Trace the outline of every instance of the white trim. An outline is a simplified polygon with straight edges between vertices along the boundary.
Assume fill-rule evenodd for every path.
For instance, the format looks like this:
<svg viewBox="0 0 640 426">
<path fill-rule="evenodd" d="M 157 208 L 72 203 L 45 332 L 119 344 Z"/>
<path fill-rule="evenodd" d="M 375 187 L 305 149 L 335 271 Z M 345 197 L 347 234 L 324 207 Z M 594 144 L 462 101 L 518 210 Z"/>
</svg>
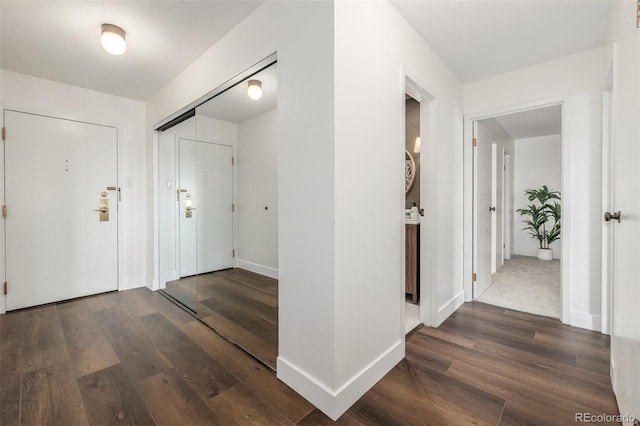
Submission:
<svg viewBox="0 0 640 426">
<path fill-rule="evenodd" d="M 275 279 L 278 279 L 278 269 L 263 265 L 251 262 L 244 260 L 238 258 L 236 263 L 238 268 L 242 269 Z"/>
<path fill-rule="evenodd" d="M 147 286 L 148 277 L 146 275 L 144 276 L 127 277 L 122 280 L 120 285 L 117 291 L 122 291 Z"/>
<path fill-rule="evenodd" d="M 337 389 L 333 390 L 325 384 L 320 382 L 296 365 L 280 356 L 277 359 L 277 378 L 284 382 L 309 401 L 314 401 L 314 405 L 334 420 L 336 420 L 354 403 L 400 361 L 405 357 L 404 339 L 395 343 L 382 354 Z"/>
<path fill-rule="evenodd" d="M 601 331 L 602 320 L 600 315 L 592 315 L 588 313 L 584 312 L 576 311 L 570 311 L 570 325 L 576 327 L 582 328 L 595 331 Z"/>
<path fill-rule="evenodd" d="M 472 140 L 472 127 L 474 121 L 554 105 L 562 105 L 561 161 L 561 189 L 564 194 L 570 194 L 570 158 L 569 151 L 571 138 L 569 120 L 571 113 L 571 93 L 554 97 L 529 101 L 514 105 L 498 107 L 464 116 L 463 156 L 464 166 L 464 210 L 463 241 L 464 253 L 463 272 L 465 301 L 472 301 L 473 244 L 473 174 L 472 163 L 473 159 Z M 572 261 L 570 244 L 565 243 L 561 245 L 561 319 L 563 323 L 570 324 L 571 277 L 571 267 Z M 571 241 L 571 235 L 572 229 L 570 221 L 563 222 L 562 241 Z M 563 217 L 570 217 L 571 213 L 570 197 L 565 197 L 562 201 Z"/>
<path fill-rule="evenodd" d="M 155 279 L 151 276 L 147 275 L 146 277 L 145 275 L 145 286 L 150 289 L 150 290 L 155 291 L 154 288 L 153 288 L 157 280 L 153 280 Z"/>
<path fill-rule="evenodd" d="M 153 258 L 152 262 L 153 266 L 153 275 L 151 278 L 151 284 L 150 289 L 155 291 L 160 289 L 160 285 L 159 242 L 159 208 L 158 210 L 159 198 L 159 131 L 154 130 L 152 136 L 152 167 L 153 179 L 152 186 L 153 190 L 152 205 L 153 216 L 152 220 L 153 236 Z"/>
<path fill-rule="evenodd" d="M 437 134 L 437 126 L 433 125 L 436 121 L 437 101 L 430 90 L 425 89 L 405 72 L 403 76 L 403 93 L 408 94 L 420 103 L 420 133 L 422 140 L 420 156 L 420 207 L 427 211 L 435 211 L 436 177 L 433 173 L 435 169 Z M 437 321 L 436 315 L 437 307 L 435 252 L 435 224 L 431 221 L 421 221 L 419 240 L 420 250 L 419 266 L 420 274 L 419 290 L 420 298 L 420 322 L 428 326 L 434 326 Z M 405 136 L 405 127 L 406 113 L 403 101 L 402 132 L 402 157 L 404 162 Z M 405 333 L 404 326 L 405 322 L 404 297 L 402 297 L 402 318 L 401 323 L 403 337 Z M 405 287 L 405 271 L 403 267 L 401 277 L 403 296 Z M 405 256 L 403 243 L 401 256 L 403 266 Z M 403 242 L 405 233 L 405 225 L 403 220 L 402 228 Z M 405 198 L 403 193 L 403 203 Z"/>
<path fill-rule="evenodd" d="M 464 303 L 465 295 L 464 289 L 459 292 L 459 293 L 452 298 L 439 308 L 437 312 L 437 316 L 435 325 L 436 327 L 440 325 L 460 307 Z"/>
</svg>

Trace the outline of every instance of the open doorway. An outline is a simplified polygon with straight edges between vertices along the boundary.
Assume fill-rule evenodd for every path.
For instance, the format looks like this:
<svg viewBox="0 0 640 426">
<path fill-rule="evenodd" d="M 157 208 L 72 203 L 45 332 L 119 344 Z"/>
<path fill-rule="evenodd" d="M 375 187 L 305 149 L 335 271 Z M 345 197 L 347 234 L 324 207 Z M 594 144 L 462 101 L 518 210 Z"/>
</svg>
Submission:
<svg viewBox="0 0 640 426">
<path fill-rule="evenodd" d="M 405 98 L 405 333 L 409 332 L 421 323 L 420 318 L 420 225 L 421 219 L 420 174 L 421 164 L 420 160 L 421 144 L 421 129 L 420 102 L 406 93 Z"/>
<path fill-rule="evenodd" d="M 561 171 L 562 105 L 553 105 L 534 109 L 506 114 L 474 121 L 474 212 L 473 299 L 484 303 L 561 319 Z"/>
</svg>

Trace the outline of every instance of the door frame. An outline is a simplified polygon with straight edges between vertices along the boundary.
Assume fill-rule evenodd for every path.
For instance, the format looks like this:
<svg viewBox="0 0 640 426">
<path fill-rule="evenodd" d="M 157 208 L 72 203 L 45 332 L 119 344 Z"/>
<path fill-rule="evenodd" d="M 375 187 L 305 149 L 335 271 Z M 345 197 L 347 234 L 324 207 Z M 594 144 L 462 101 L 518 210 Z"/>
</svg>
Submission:
<svg viewBox="0 0 640 426">
<path fill-rule="evenodd" d="M 407 74 L 403 74 L 402 101 L 402 133 L 399 142 L 402 164 L 402 170 L 404 170 L 405 148 L 405 94 L 409 95 L 420 103 L 420 133 L 421 137 L 420 164 L 420 196 L 421 208 L 428 212 L 433 212 L 435 208 L 435 156 L 437 139 L 435 122 L 436 116 L 436 98 Z M 428 326 L 437 326 L 437 312 L 435 262 L 435 225 L 430 220 L 425 220 L 420 223 L 419 244 L 419 260 L 420 276 L 418 285 L 420 297 L 420 322 Z M 400 279 L 402 295 L 401 300 L 401 324 L 402 336 L 405 336 L 404 326 L 405 322 L 405 222 L 403 218 L 402 226 L 399 231 L 402 235 L 401 256 L 403 266 Z M 402 206 L 405 206 L 405 194 L 403 190 L 402 195 Z M 398 212 L 404 212 L 400 208 Z"/>
<path fill-rule="evenodd" d="M 463 120 L 463 198 L 463 286 L 465 302 L 473 301 L 473 249 L 474 245 L 473 232 L 474 175 L 473 124 L 476 121 L 549 106 L 560 105 L 562 109 L 561 126 L 561 189 L 564 194 L 570 194 L 570 161 L 567 141 L 571 140 L 569 121 L 571 106 L 571 94 L 561 96 L 535 100 L 513 105 L 507 105 L 472 114 L 465 114 Z M 571 240 L 572 230 L 571 225 L 569 221 L 563 222 L 561 240 L 564 242 L 561 247 L 561 321 L 566 324 L 570 324 L 571 276 L 571 271 L 569 267 L 571 258 L 570 244 L 566 242 Z M 562 203 L 563 217 L 570 217 L 571 205 L 569 197 L 563 197 Z"/>
<path fill-rule="evenodd" d="M 111 128 L 115 129 L 116 135 L 116 176 L 118 192 L 116 200 L 116 216 L 117 222 L 116 226 L 117 232 L 116 238 L 117 262 L 117 271 L 116 275 L 117 279 L 117 291 L 128 289 L 124 280 L 124 252 L 121 248 L 121 242 L 124 241 L 124 227 L 122 221 L 122 198 L 123 178 L 121 174 L 123 159 L 123 154 L 121 134 L 117 125 L 93 122 L 66 117 L 53 115 L 49 112 L 42 112 L 30 111 L 22 108 L 3 105 L 1 110 L 2 114 L 2 128 L 6 127 L 6 117 L 5 112 L 9 111 L 14 112 L 74 122 Z M 3 217 L 3 222 L 0 228 L 0 264 L 3 281 L 6 281 L 6 234 L 5 229 L 6 223 Z M 0 151 L 0 163 L 2 167 L 2 173 L 0 173 L 0 185 L 2 189 L 2 204 L 6 204 L 5 181 L 5 145 L 6 141 L 2 139 L 2 148 Z M 6 313 L 6 296 L 0 292 L 0 314 Z M 7 132 L 11 132 L 8 128 Z"/>
</svg>

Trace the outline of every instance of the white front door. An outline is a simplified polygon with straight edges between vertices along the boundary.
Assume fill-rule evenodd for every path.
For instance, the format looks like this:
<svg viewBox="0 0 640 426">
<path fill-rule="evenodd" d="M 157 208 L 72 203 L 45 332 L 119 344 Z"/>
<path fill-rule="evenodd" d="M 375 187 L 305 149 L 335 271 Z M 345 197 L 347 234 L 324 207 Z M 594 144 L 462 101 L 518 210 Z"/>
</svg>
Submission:
<svg viewBox="0 0 640 426">
<path fill-rule="evenodd" d="M 233 267 L 233 191 L 232 146 L 179 138 L 179 197 L 178 210 L 180 236 L 179 241 L 180 273 L 181 277 L 210 272 Z"/>
<path fill-rule="evenodd" d="M 14 111 L 4 110 L 4 124 L 7 129 L 5 145 L 5 203 L 8 207 L 6 222 L 6 279 L 9 289 L 6 297 L 7 311 L 114 290 L 118 287 L 117 236 L 118 218 L 117 169 L 117 132 L 116 128 Z"/>
<path fill-rule="evenodd" d="M 492 134 L 482 123 L 474 122 L 474 134 L 477 144 L 474 149 L 474 270 L 476 274 L 473 291 L 473 298 L 477 299 L 491 284 L 492 246 L 492 204 Z"/>
<path fill-rule="evenodd" d="M 196 162 L 197 180 L 197 188 L 199 196 L 199 209 L 197 217 L 198 234 L 197 243 L 197 260 L 199 273 L 205 273 L 233 267 L 233 209 L 233 194 L 232 147 L 199 141 L 196 146 L 197 156 Z"/>
</svg>

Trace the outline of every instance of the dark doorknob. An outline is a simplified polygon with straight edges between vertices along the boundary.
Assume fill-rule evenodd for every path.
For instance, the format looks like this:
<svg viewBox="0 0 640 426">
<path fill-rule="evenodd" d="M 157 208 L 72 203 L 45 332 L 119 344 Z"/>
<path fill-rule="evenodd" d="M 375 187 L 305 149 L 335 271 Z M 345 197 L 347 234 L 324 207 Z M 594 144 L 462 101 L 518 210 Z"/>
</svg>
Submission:
<svg viewBox="0 0 640 426">
<path fill-rule="evenodd" d="M 621 215 L 620 211 L 612 213 L 608 212 L 605 212 L 604 216 L 604 220 L 607 222 L 611 221 L 613 218 L 613 220 L 617 220 L 620 224 L 621 219 Z"/>
<path fill-rule="evenodd" d="M 496 211 L 496 207 L 491 207 L 490 206 L 489 211 L 495 212 Z"/>
</svg>

